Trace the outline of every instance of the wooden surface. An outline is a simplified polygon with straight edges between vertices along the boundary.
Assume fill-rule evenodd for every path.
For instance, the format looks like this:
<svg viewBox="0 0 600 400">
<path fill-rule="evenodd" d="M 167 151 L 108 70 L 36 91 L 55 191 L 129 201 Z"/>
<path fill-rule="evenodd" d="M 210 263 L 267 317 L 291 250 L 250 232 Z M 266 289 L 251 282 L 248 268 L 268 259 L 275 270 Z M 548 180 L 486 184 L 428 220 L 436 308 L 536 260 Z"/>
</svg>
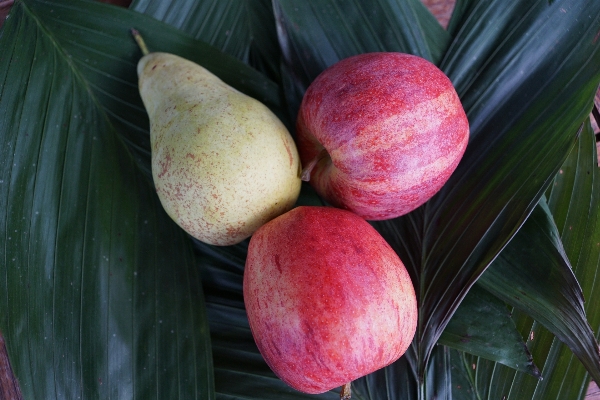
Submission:
<svg viewBox="0 0 600 400">
<path fill-rule="evenodd" d="M 446 28 L 452 13 L 456 0 L 422 0 L 423 3 L 432 13 L 444 28 Z"/>
<path fill-rule="evenodd" d="M 14 375 L 11 367 L 9 361 L 4 339 L 0 332 L 0 400 L 21 400 L 22 398 L 18 382 Z"/>
</svg>

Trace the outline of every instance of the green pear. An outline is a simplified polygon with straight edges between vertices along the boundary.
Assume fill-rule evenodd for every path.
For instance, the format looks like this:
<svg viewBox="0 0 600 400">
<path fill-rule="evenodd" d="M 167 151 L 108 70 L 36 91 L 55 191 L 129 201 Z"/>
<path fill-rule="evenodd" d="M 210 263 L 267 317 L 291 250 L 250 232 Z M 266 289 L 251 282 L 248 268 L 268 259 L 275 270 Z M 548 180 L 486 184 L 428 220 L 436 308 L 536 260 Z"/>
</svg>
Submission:
<svg viewBox="0 0 600 400">
<path fill-rule="evenodd" d="M 176 55 L 158 52 L 148 53 L 141 44 L 144 54 L 137 66 L 140 94 L 149 116 L 153 180 L 162 205 L 171 218 L 193 237 L 211 245 L 232 245 L 242 241 L 267 222 L 292 208 L 298 197 L 301 185 L 299 156 L 293 139 L 281 121 L 263 104 L 231 87 L 201 66 Z"/>
</svg>

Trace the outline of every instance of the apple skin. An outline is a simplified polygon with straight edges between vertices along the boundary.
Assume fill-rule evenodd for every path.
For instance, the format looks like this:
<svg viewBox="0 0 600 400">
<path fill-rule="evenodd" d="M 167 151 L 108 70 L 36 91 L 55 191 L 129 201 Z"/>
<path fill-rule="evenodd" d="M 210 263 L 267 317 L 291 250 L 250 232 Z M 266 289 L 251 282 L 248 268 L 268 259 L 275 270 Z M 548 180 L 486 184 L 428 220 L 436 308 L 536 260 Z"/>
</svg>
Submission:
<svg viewBox="0 0 600 400">
<path fill-rule="evenodd" d="M 406 214 L 424 203 L 439 191 L 454 171 L 463 155 L 469 139 L 469 124 L 460 100 L 451 82 L 443 72 L 430 62 L 417 56 L 393 52 L 364 53 L 344 59 L 325 70 L 312 82 L 303 98 L 297 120 L 297 144 L 303 166 L 308 166 L 324 149 L 327 153 L 313 168 L 310 175 L 310 183 L 320 195 L 332 205 L 350 210 L 369 220 L 384 220 Z"/>
<path fill-rule="evenodd" d="M 351 212 L 333 207 L 300 206 L 270 221 L 257 230 L 250 240 L 243 281 L 243 295 L 250 325 L 256 344 L 267 363 L 277 376 L 294 389 L 311 394 L 317 394 L 333 389 L 390 364 L 402 356 L 412 341 L 417 326 L 417 304 L 414 290 L 409 274 L 397 255 L 384 239 L 368 222 Z"/>
</svg>

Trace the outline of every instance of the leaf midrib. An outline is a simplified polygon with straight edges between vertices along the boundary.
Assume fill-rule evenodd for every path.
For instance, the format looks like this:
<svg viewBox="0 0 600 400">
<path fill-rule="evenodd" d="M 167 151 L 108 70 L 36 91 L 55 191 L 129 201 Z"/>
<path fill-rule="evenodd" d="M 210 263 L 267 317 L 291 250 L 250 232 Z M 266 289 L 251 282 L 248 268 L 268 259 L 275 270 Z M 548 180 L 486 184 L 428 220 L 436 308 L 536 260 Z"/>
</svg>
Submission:
<svg viewBox="0 0 600 400">
<path fill-rule="evenodd" d="M 18 3 L 32 20 L 34 21 L 37 27 L 52 44 L 57 52 L 67 64 L 76 81 L 83 87 L 99 113 L 105 121 L 109 129 L 110 133 L 114 135 L 119 142 L 134 165 L 139 168 L 138 163 L 121 136 L 116 134 L 116 130 L 109 117 L 106 110 L 98 99 L 93 90 L 90 83 L 79 70 L 70 54 L 60 45 L 60 42 L 50 30 L 43 24 L 34 11 L 29 8 L 26 0 L 23 0 Z"/>
</svg>

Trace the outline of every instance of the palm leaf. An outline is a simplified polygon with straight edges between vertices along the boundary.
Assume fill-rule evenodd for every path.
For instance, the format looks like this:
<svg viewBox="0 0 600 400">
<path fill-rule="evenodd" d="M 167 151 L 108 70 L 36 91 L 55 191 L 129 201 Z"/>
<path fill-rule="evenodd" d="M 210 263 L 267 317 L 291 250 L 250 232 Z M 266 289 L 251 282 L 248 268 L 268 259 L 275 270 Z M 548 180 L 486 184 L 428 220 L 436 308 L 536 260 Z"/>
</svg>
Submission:
<svg viewBox="0 0 600 400">
<path fill-rule="evenodd" d="M 564 251 L 551 215 L 543 197 L 539 205 L 507 247 L 479 279 L 478 284 L 497 296 L 540 322 L 573 350 L 593 376 L 600 381 L 600 355 L 594 334 L 586 319 L 583 303 L 583 294 Z"/>
<path fill-rule="evenodd" d="M 597 157 L 594 136 L 589 124 L 585 124 L 582 136 L 557 175 L 549 192 L 549 207 L 552 211 L 567 255 L 572 262 L 574 273 L 579 280 L 584 297 L 588 299 L 585 308 L 587 319 L 596 332 L 600 323 L 600 311 L 594 301 L 588 301 L 598 296 L 598 284 L 593 278 L 600 267 L 600 250 L 597 245 L 600 238 L 600 232 L 598 228 L 600 221 L 599 192 Z M 542 370 L 543 380 L 538 381 L 524 375 L 482 359 L 468 355 L 453 354 L 453 363 L 462 358 L 468 359 L 468 365 L 476 365 L 477 379 L 472 381 L 470 386 L 463 385 L 459 390 L 455 390 L 455 397 L 469 399 L 475 396 L 496 398 L 504 396 L 508 399 L 530 398 L 535 399 L 555 398 L 560 399 L 584 399 L 589 378 L 583 364 L 576 359 L 574 354 L 550 332 L 526 314 L 515 311 L 514 318 L 523 335 L 528 338 L 528 344 L 537 363 L 543 366 Z M 466 370 L 456 366 L 457 376 L 465 376 Z M 473 371 L 468 371 L 468 375 L 474 376 Z"/>
<path fill-rule="evenodd" d="M 451 335 L 448 329 L 466 319 L 469 323 L 463 330 L 480 328 L 475 332 L 488 340 L 498 332 L 498 327 L 493 325 L 500 323 L 501 318 L 495 317 L 483 324 L 488 313 L 477 313 L 477 307 L 488 309 L 494 304 L 494 300 L 478 295 L 481 290 L 476 287 L 481 286 L 521 311 L 541 322 L 571 348 L 591 373 L 597 375 L 600 362 L 597 343 L 591 328 L 587 321 L 583 305 L 583 294 L 564 251 L 560 237 L 544 198 L 520 230 L 478 281 L 478 285 L 471 290 L 447 327 L 440 341 L 453 347 L 473 354 L 511 366 L 510 364 L 493 358 L 491 354 L 481 353 L 477 347 L 472 348 L 468 342 L 461 346 L 443 339 Z M 460 310 L 469 306 L 469 313 Z M 506 351 L 511 347 L 504 345 L 502 349 Z M 585 134 L 590 137 L 589 125 Z M 474 290 L 477 294 L 478 299 L 473 299 Z M 503 334 L 505 341 L 509 335 Z M 466 339 L 462 336 L 456 339 Z"/>
<path fill-rule="evenodd" d="M 279 82 L 279 49 L 277 41 L 275 22 L 271 7 L 271 2 L 267 0 L 224 0 L 197 1 L 175 0 L 171 1 L 153 0 L 136 0 L 131 3 L 130 9 L 150 15 L 157 19 L 173 26 L 195 38 L 210 44 L 224 52 L 256 68 L 275 80 Z"/>
<path fill-rule="evenodd" d="M 415 361 L 416 359 L 415 346 L 408 349 L 407 354 L 398 361 L 383 369 L 353 382 L 354 392 L 360 400 L 389 400 L 416 399 L 420 395 Z M 432 350 L 430 362 L 427 367 L 427 393 L 434 399 L 443 400 L 452 398 L 451 386 L 454 380 L 450 362 L 451 362 L 449 348 L 439 345 Z"/>
<path fill-rule="evenodd" d="M 266 366 L 253 343 L 243 309 L 240 286 L 245 247 L 215 248 L 196 243 L 194 257 L 187 237 L 165 217 L 153 193 L 149 177 L 148 122 L 136 89 L 135 63 L 140 55 L 129 35 L 129 27 L 140 29 L 153 50 L 170 51 L 203 64 L 230 84 L 268 104 L 283 120 L 292 122 L 304 89 L 322 69 L 343 57 L 365 51 L 388 50 L 411 52 L 435 61 L 452 77 L 471 121 L 472 139 L 467 153 L 452 181 L 427 205 L 405 217 L 375 225 L 395 247 L 411 271 L 422 306 L 418 337 L 403 359 L 355 383 L 357 399 L 450 398 L 458 381 L 494 398 L 512 386 L 514 393 L 558 394 L 556 398 L 568 398 L 586 383 L 585 371 L 577 359 L 552 370 L 555 361 L 571 355 L 568 349 L 551 341 L 554 336 L 535 324 L 531 342 L 532 319 L 517 312 L 512 316 L 546 379 L 541 383 L 526 374 L 436 344 L 469 289 L 529 216 L 570 150 L 600 78 L 596 33 L 600 27 L 600 4 L 593 1 L 541 1 L 459 0 L 448 33 L 441 28 L 418 0 L 369 2 L 324 0 L 317 6 L 303 1 L 281 0 L 273 2 L 275 19 L 268 11 L 268 2 L 235 2 L 137 1 L 133 7 L 171 23 L 175 28 L 138 14 L 87 1 L 19 1 L 0 37 L 0 130 L 2 169 L 0 186 L 2 285 L 0 328 L 5 334 L 13 366 L 28 398 L 74 397 L 211 398 L 214 392 L 221 399 L 308 398 L 286 387 Z M 599 317 L 589 309 L 594 283 L 578 265 L 595 255 L 582 246 L 599 238 L 584 234 L 570 235 L 565 227 L 583 210 L 579 195 L 567 203 L 555 189 L 547 196 L 566 250 L 588 301 L 587 315 L 593 329 L 600 325 Z M 306 185 L 299 203 L 318 204 L 319 200 Z M 176 5 L 185 5 L 188 14 L 156 11 Z M 229 42 L 220 35 L 229 23 L 237 25 Z M 274 45 L 272 21 L 277 20 L 281 53 Z M 252 65 L 282 83 L 281 87 L 238 60 Z M 195 265 L 200 267 L 206 299 L 205 307 Z M 233 57 L 192 38 L 197 36 L 213 43 Z M 285 58 L 281 79 L 277 70 L 280 54 Z M 221 26 L 212 38 L 205 26 Z M 217 7 L 205 15 L 196 14 L 206 6 Z M 208 317 L 214 367 L 206 328 Z M 467 364 L 475 374 L 463 374 Z M 288 110 L 281 103 L 283 88 Z M 319 398 L 337 397 L 331 391 Z M 567 383 L 564 373 L 575 376 Z M 585 230 L 598 233 L 595 225 Z"/>
<path fill-rule="evenodd" d="M 16 376 L 26 398 L 214 398 L 214 381 L 210 340 L 204 299 L 190 239 L 164 214 L 148 177 L 148 121 L 137 90 L 136 62 L 140 55 L 128 31 L 133 25 L 142 30 L 152 48 L 172 51 L 201 62 L 231 84 L 277 108 L 279 97 L 276 85 L 240 62 L 161 23 L 139 14 L 93 2 L 71 1 L 20 1 L 15 4 L 0 37 L 1 58 L 0 131 L 2 168 L 0 186 L 0 240 L 1 327 Z"/>
<path fill-rule="evenodd" d="M 541 377 L 540 371 L 534 363 L 531 355 L 520 333 L 517 329 L 509 311 L 505 303 L 478 286 L 473 286 L 446 327 L 438 342 L 440 344 L 491 360 L 495 361 L 537 377 Z"/>
</svg>

